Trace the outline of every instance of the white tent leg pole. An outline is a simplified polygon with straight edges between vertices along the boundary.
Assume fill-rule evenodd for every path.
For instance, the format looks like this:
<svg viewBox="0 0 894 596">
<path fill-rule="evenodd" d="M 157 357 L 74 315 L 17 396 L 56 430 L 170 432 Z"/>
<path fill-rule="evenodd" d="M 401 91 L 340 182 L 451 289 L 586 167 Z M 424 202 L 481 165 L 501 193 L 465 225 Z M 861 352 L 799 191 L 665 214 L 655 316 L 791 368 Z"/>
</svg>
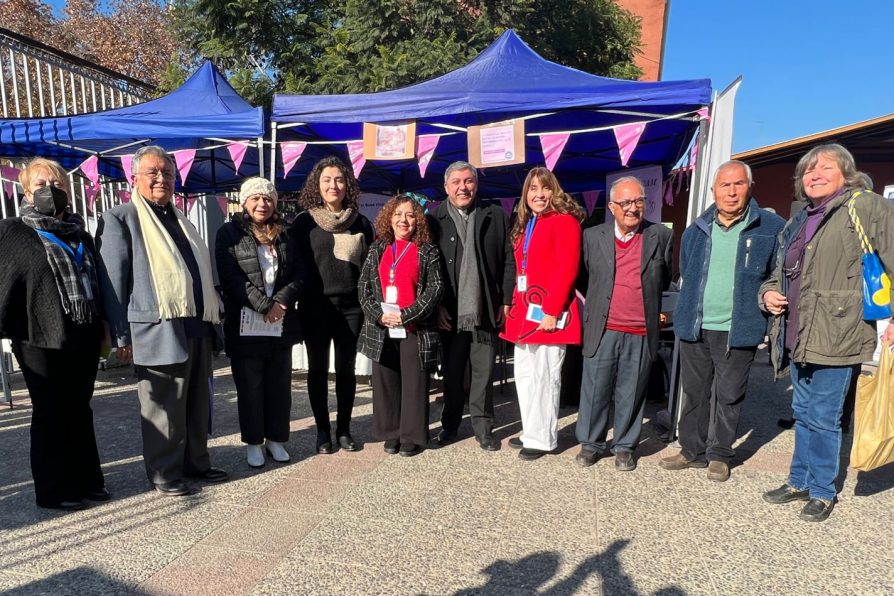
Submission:
<svg viewBox="0 0 894 596">
<path fill-rule="evenodd" d="M 271 145 L 270 162 L 271 164 L 269 178 L 272 184 L 275 179 L 275 155 L 277 144 L 277 123 L 272 121 L 271 126 Z"/>
<path fill-rule="evenodd" d="M 264 178 L 264 156 L 263 137 L 259 136 L 257 139 L 258 154 L 259 166 L 259 171 L 258 173 L 260 177 Z"/>
</svg>

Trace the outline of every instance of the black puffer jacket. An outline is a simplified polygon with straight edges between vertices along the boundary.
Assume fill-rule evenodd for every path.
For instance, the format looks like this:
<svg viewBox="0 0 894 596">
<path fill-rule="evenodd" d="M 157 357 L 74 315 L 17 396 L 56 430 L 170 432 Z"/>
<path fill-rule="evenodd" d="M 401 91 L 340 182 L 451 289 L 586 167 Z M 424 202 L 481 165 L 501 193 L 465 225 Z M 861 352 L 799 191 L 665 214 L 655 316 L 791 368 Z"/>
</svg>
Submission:
<svg viewBox="0 0 894 596">
<path fill-rule="evenodd" d="M 219 229 L 216 238 L 215 256 L 219 279 L 224 295 L 225 313 L 224 330 L 226 351 L 229 356 L 243 356 L 264 357 L 277 349 L 286 349 L 302 340 L 296 309 L 299 298 L 303 271 L 292 234 L 286 229 L 276 239 L 274 244 L 278 258 L 278 267 L 272 297 L 268 297 L 264 289 L 264 281 L 258 256 L 258 243 L 245 225 L 241 212 Z M 281 338 L 257 337 L 242 337 L 239 333 L 241 309 L 246 306 L 265 315 L 275 303 L 279 303 L 287 308 Z"/>
</svg>

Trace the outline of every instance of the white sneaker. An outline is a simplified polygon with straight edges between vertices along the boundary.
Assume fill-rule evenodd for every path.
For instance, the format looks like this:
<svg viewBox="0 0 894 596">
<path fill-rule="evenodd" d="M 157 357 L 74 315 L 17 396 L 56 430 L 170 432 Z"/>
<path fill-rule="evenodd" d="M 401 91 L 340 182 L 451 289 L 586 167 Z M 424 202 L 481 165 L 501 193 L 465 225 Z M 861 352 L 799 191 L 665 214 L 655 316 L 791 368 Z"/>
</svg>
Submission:
<svg viewBox="0 0 894 596">
<path fill-rule="evenodd" d="M 280 442 L 272 441 L 268 439 L 265 443 L 266 449 L 274 460 L 281 463 L 290 461 L 290 456 L 284 447 L 284 444 Z"/>
<path fill-rule="evenodd" d="M 259 468 L 265 466 L 265 460 L 264 451 L 261 445 L 247 445 L 247 462 L 250 467 L 255 468 Z"/>
</svg>

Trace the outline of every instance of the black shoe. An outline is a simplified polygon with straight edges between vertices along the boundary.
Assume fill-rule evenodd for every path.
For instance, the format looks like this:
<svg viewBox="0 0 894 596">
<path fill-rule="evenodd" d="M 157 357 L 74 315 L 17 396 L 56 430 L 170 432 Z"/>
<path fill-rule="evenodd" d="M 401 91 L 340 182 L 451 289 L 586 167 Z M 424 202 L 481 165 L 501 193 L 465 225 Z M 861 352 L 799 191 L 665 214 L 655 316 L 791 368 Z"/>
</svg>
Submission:
<svg viewBox="0 0 894 596">
<path fill-rule="evenodd" d="M 385 453 L 390 454 L 397 454 L 400 447 L 399 440 L 394 439 L 384 441 L 384 449 Z"/>
<path fill-rule="evenodd" d="M 421 452 L 421 448 L 417 445 L 413 444 L 401 444 L 400 446 L 399 455 L 403 457 L 411 457 Z"/>
<path fill-rule="evenodd" d="M 508 439 L 508 444 L 510 448 L 517 449 L 521 449 L 524 447 L 523 442 L 521 439 L 522 438 L 515 437 Z"/>
<path fill-rule="evenodd" d="M 809 491 L 796 489 L 787 484 L 785 484 L 776 489 L 768 491 L 763 494 L 763 500 L 772 504 L 782 504 L 794 501 L 805 501 L 809 500 Z"/>
<path fill-rule="evenodd" d="M 787 430 L 793 428 L 795 424 L 795 418 L 781 418 L 776 422 L 779 427 Z"/>
<path fill-rule="evenodd" d="M 813 522 L 821 522 L 826 520 L 831 513 L 834 507 L 834 499 L 828 501 L 820 499 L 812 498 L 803 508 L 799 516 L 801 520 Z"/>
<path fill-rule="evenodd" d="M 318 454 L 329 454 L 333 453 L 333 447 L 329 433 L 318 432 L 317 436 L 316 449 Z"/>
<path fill-rule="evenodd" d="M 156 490 L 166 496 L 185 496 L 193 494 L 197 492 L 195 488 L 187 484 L 182 480 L 175 480 L 170 482 L 160 483 L 154 485 Z"/>
<path fill-rule="evenodd" d="M 342 450 L 353 452 L 358 451 L 358 447 L 356 443 L 353 439 L 350 434 L 346 433 L 346 434 L 339 436 L 337 440 L 339 445 Z"/>
<path fill-rule="evenodd" d="M 85 500 L 79 499 L 67 500 L 51 503 L 43 503 L 39 502 L 37 503 L 38 507 L 69 512 L 83 510 L 89 507 L 89 505 Z"/>
<path fill-rule="evenodd" d="M 575 458 L 575 462 L 580 465 L 586 467 L 593 466 L 602 454 L 595 450 L 583 447 Z"/>
<path fill-rule="evenodd" d="M 200 473 L 186 474 L 187 477 L 199 480 L 215 483 L 227 481 L 229 478 L 229 474 L 224 470 L 212 467 Z"/>
<path fill-rule="evenodd" d="M 111 500 L 111 495 L 105 487 L 94 490 L 91 490 L 84 493 L 84 498 L 90 501 L 99 502 L 105 502 Z"/>
<path fill-rule="evenodd" d="M 635 470 L 637 464 L 632 451 L 618 451 L 615 455 L 615 466 L 616 470 L 625 472 Z"/>
<path fill-rule="evenodd" d="M 547 452 L 542 450 L 536 449 L 526 448 L 522 448 L 519 452 L 519 458 L 526 461 L 532 461 L 544 456 Z"/>
<path fill-rule="evenodd" d="M 492 452 L 499 451 L 501 447 L 500 441 L 491 435 L 489 435 L 484 437 L 478 441 L 480 448 L 486 451 Z"/>
<path fill-rule="evenodd" d="M 443 447 L 455 442 L 457 439 L 457 433 L 453 432 L 449 432 L 442 429 L 431 443 L 439 447 Z"/>
</svg>

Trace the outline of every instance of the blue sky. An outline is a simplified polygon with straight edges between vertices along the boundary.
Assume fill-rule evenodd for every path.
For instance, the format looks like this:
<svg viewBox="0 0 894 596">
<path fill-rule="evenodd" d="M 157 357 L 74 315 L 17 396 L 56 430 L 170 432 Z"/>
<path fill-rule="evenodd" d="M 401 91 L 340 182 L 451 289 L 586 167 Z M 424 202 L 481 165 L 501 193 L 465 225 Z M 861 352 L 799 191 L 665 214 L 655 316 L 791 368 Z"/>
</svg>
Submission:
<svg viewBox="0 0 894 596">
<path fill-rule="evenodd" d="M 740 74 L 744 79 L 737 97 L 733 147 L 734 152 L 755 148 L 876 117 L 894 113 L 894 3 L 889 0 L 672 0 L 666 41 L 663 80 L 710 78 L 715 89 L 722 90 Z"/>
</svg>

